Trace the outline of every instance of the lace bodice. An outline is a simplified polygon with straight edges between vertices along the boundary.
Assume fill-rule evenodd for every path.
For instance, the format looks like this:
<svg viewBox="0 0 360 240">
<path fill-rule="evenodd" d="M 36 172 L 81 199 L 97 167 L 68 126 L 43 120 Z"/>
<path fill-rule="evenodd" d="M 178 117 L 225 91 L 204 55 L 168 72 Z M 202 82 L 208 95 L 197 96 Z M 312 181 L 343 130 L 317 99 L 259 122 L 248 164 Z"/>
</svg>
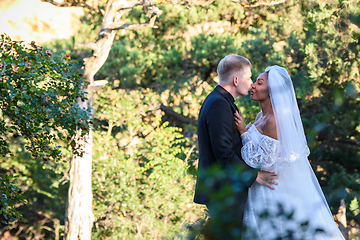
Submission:
<svg viewBox="0 0 360 240">
<path fill-rule="evenodd" d="M 249 166 L 255 168 L 259 168 L 263 170 L 273 165 L 278 154 L 279 141 L 262 134 L 258 131 L 254 124 L 249 124 L 247 127 L 249 130 L 241 135 L 243 146 L 241 150 L 241 153 L 244 160 Z"/>
</svg>

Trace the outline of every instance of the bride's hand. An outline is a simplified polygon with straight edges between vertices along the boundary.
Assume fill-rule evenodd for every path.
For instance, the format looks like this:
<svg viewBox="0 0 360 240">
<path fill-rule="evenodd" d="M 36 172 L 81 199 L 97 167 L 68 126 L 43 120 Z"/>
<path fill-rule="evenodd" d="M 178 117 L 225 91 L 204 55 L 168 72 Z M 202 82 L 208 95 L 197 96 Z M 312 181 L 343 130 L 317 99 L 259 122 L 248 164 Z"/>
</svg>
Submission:
<svg viewBox="0 0 360 240">
<path fill-rule="evenodd" d="M 247 131 L 246 128 L 245 123 L 242 117 L 237 110 L 234 115 L 235 126 L 238 131 L 239 131 L 241 135 L 242 134 Z"/>
</svg>

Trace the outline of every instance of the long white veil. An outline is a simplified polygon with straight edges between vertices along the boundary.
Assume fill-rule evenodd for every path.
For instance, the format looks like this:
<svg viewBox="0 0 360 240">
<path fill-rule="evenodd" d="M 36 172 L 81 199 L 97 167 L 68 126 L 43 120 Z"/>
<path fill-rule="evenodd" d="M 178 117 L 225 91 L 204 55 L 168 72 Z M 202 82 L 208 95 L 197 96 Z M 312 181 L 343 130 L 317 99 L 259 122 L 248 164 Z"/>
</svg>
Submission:
<svg viewBox="0 0 360 240">
<path fill-rule="evenodd" d="M 277 126 L 277 136 L 281 146 L 279 147 L 281 163 L 285 167 L 292 162 L 300 159 L 304 159 L 303 156 L 308 156 L 310 152 L 306 140 L 298 106 L 292 81 L 286 69 L 275 65 L 265 69 L 265 72 L 268 73 L 268 81 L 271 101 Z"/>
<path fill-rule="evenodd" d="M 300 114 L 292 81 L 286 69 L 279 66 L 275 65 L 265 69 L 265 72 L 268 73 L 268 81 L 270 96 L 277 127 L 277 137 L 280 143 L 279 151 L 279 157 L 276 161 L 275 166 L 277 170 L 283 169 L 288 167 L 292 164 L 296 162 L 296 169 L 287 171 L 291 175 L 297 175 L 296 182 L 291 182 L 295 188 L 299 189 L 312 183 L 326 207 L 329 213 L 331 214 L 328 204 L 313 170 L 312 169 L 308 159 L 310 152 L 308 147 Z"/>
</svg>

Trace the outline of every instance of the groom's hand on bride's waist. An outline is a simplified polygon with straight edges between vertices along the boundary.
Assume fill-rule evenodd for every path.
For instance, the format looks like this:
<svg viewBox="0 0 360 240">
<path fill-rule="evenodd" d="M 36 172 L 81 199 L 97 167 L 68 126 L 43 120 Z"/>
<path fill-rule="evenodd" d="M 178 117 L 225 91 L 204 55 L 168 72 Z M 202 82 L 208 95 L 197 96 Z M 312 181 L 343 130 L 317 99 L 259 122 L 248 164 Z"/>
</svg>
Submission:
<svg viewBox="0 0 360 240">
<path fill-rule="evenodd" d="M 256 180 L 256 182 L 273 190 L 275 190 L 275 188 L 271 186 L 274 185 L 278 185 L 278 183 L 274 180 L 278 179 L 278 177 L 275 173 L 271 172 L 263 171 L 259 171 Z"/>
</svg>

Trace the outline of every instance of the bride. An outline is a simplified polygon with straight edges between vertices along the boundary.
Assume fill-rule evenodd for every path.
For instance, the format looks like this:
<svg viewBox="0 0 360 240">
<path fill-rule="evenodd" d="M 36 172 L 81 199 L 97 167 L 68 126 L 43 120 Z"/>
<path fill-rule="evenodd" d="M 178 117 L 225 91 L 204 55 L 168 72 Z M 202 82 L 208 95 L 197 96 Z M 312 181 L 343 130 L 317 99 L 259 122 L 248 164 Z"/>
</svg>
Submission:
<svg viewBox="0 0 360 240">
<path fill-rule="evenodd" d="M 245 232 L 242 239 L 250 240 L 295 239 L 322 240 L 340 240 L 344 238 L 335 223 L 323 193 L 307 158 L 310 152 L 307 144 L 291 78 L 285 68 L 277 66 L 267 67 L 264 73 L 260 74 L 256 81 L 252 86 L 251 99 L 260 103 L 261 111 L 257 116 L 254 123 L 246 126 L 240 114 L 235 113 L 235 124 L 237 129 L 241 134 L 243 145 L 241 152 L 243 158 L 249 166 L 265 171 L 274 172 L 278 175 L 278 182 L 273 182 L 275 190 L 270 189 L 255 182 L 249 190 L 244 219 Z"/>
</svg>

